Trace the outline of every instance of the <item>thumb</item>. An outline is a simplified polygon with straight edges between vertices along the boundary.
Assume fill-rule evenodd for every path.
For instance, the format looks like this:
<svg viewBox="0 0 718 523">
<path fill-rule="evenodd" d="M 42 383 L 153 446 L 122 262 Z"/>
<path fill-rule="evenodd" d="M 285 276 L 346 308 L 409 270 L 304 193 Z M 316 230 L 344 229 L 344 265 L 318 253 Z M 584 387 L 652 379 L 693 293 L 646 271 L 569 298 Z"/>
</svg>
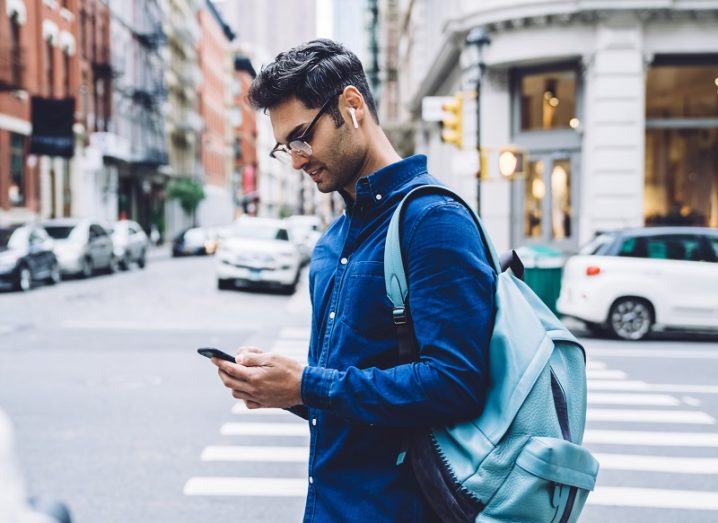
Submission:
<svg viewBox="0 0 718 523">
<path fill-rule="evenodd" d="M 237 356 L 248 353 L 263 353 L 262 349 L 259 348 L 254 346 L 240 346 L 237 351 L 236 356 Z"/>
</svg>

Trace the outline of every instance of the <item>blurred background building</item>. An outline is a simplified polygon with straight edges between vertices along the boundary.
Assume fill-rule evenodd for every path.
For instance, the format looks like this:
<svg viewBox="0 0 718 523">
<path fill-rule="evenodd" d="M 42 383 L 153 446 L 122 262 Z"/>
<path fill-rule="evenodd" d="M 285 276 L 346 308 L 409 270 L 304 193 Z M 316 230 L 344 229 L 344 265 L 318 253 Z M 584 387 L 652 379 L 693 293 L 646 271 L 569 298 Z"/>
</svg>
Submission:
<svg viewBox="0 0 718 523">
<path fill-rule="evenodd" d="M 601 230 L 647 224 L 691 224 L 718 227 L 718 1 L 641 2 L 639 6 L 626 2 L 598 1 L 586 4 L 569 1 L 380 0 L 377 30 L 380 36 L 381 115 L 400 150 L 428 153 L 430 170 L 477 205 L 500 250 L 538 242 L 572 250 Z M 441 142 L 441 124 L 421 118 L 424 97 L 453 95 L 463 93 L 462 148 Z M 476 178 L 480 169 L 477 135 L 485 158 L 481 181 Z M 476 106 L 477 81 L 480 104 Z"/>
</svg>

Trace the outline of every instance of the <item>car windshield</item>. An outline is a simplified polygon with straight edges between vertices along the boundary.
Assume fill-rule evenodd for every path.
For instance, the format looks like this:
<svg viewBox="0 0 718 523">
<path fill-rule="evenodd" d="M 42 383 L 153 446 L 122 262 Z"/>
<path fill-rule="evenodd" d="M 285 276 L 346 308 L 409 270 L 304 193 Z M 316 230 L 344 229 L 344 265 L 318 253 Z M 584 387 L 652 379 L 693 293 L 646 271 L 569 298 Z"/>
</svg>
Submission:
<svg viewBox="0 0 718 523">
<path fill-rule="evenodd" d="M 609 234 L 600 234 L 585 245 L 580 249 L 579 253 L 583 255 L 594 255 L 604 246 L 613 241 L 613 236 Z"/>
<path fill-rule="evenodd" d="M 11 238 L 13 234 L 17 229 L 15 228 L 4 228 L 0 230 L 0 248 L 8 247 Z"/>
<path fill-rule="evenodd" d="M 232 234 L 234 237 L 251 239 L 270 240 L 276 240 L 289 241 L 288 231 L 285 229 L 269 225 L 257 224 L 253 225 L 247 224 L 242 224 L 235 227 Z"/>
<path fill-rule="evenodd" d="M 49 236 L 54 239 L 67 239 L 75 228 L 74 226 L 61 226 L 44 226 Z"/>
</svg>

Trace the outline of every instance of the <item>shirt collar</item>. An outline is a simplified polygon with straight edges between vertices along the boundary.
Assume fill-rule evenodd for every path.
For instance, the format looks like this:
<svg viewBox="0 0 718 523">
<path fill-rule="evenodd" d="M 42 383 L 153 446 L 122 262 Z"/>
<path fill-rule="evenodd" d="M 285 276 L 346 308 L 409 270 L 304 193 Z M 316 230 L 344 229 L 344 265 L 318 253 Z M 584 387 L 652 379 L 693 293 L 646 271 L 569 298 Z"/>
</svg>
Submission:
<svg viewBox="0 0 718 523">
<path fill-rule="evenodd" d="M 406 158 L 386 166 L 365 177 L 360 178 L 356 184 L 356 200 L 361 205 L 379 204 L 393 193 L 420 174 L 427 172 L 427 157 L 421 153 Z M 339 190 L 340 194 L 344 199 L 348 212 L 351 212 L 354 203 L 346 192 Z"/>
</svg>

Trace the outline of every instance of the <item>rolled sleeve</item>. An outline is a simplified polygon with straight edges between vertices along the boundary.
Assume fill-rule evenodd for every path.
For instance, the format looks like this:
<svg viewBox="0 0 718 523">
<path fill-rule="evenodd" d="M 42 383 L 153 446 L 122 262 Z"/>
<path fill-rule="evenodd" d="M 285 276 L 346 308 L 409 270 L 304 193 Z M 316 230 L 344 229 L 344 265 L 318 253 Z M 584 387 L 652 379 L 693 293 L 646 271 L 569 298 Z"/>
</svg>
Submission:
<svg viewBox="0 0 718 523">
<path fill-rule="evenodd" d="M 303 403 L 309 407 L 316 408 L 329 408 L 331 404 L 330 393 L 331 387 L 338 374 L 338 370 L 314 366 L 306 366 L 302 374 L 301 393 Z"/>
</svg>

